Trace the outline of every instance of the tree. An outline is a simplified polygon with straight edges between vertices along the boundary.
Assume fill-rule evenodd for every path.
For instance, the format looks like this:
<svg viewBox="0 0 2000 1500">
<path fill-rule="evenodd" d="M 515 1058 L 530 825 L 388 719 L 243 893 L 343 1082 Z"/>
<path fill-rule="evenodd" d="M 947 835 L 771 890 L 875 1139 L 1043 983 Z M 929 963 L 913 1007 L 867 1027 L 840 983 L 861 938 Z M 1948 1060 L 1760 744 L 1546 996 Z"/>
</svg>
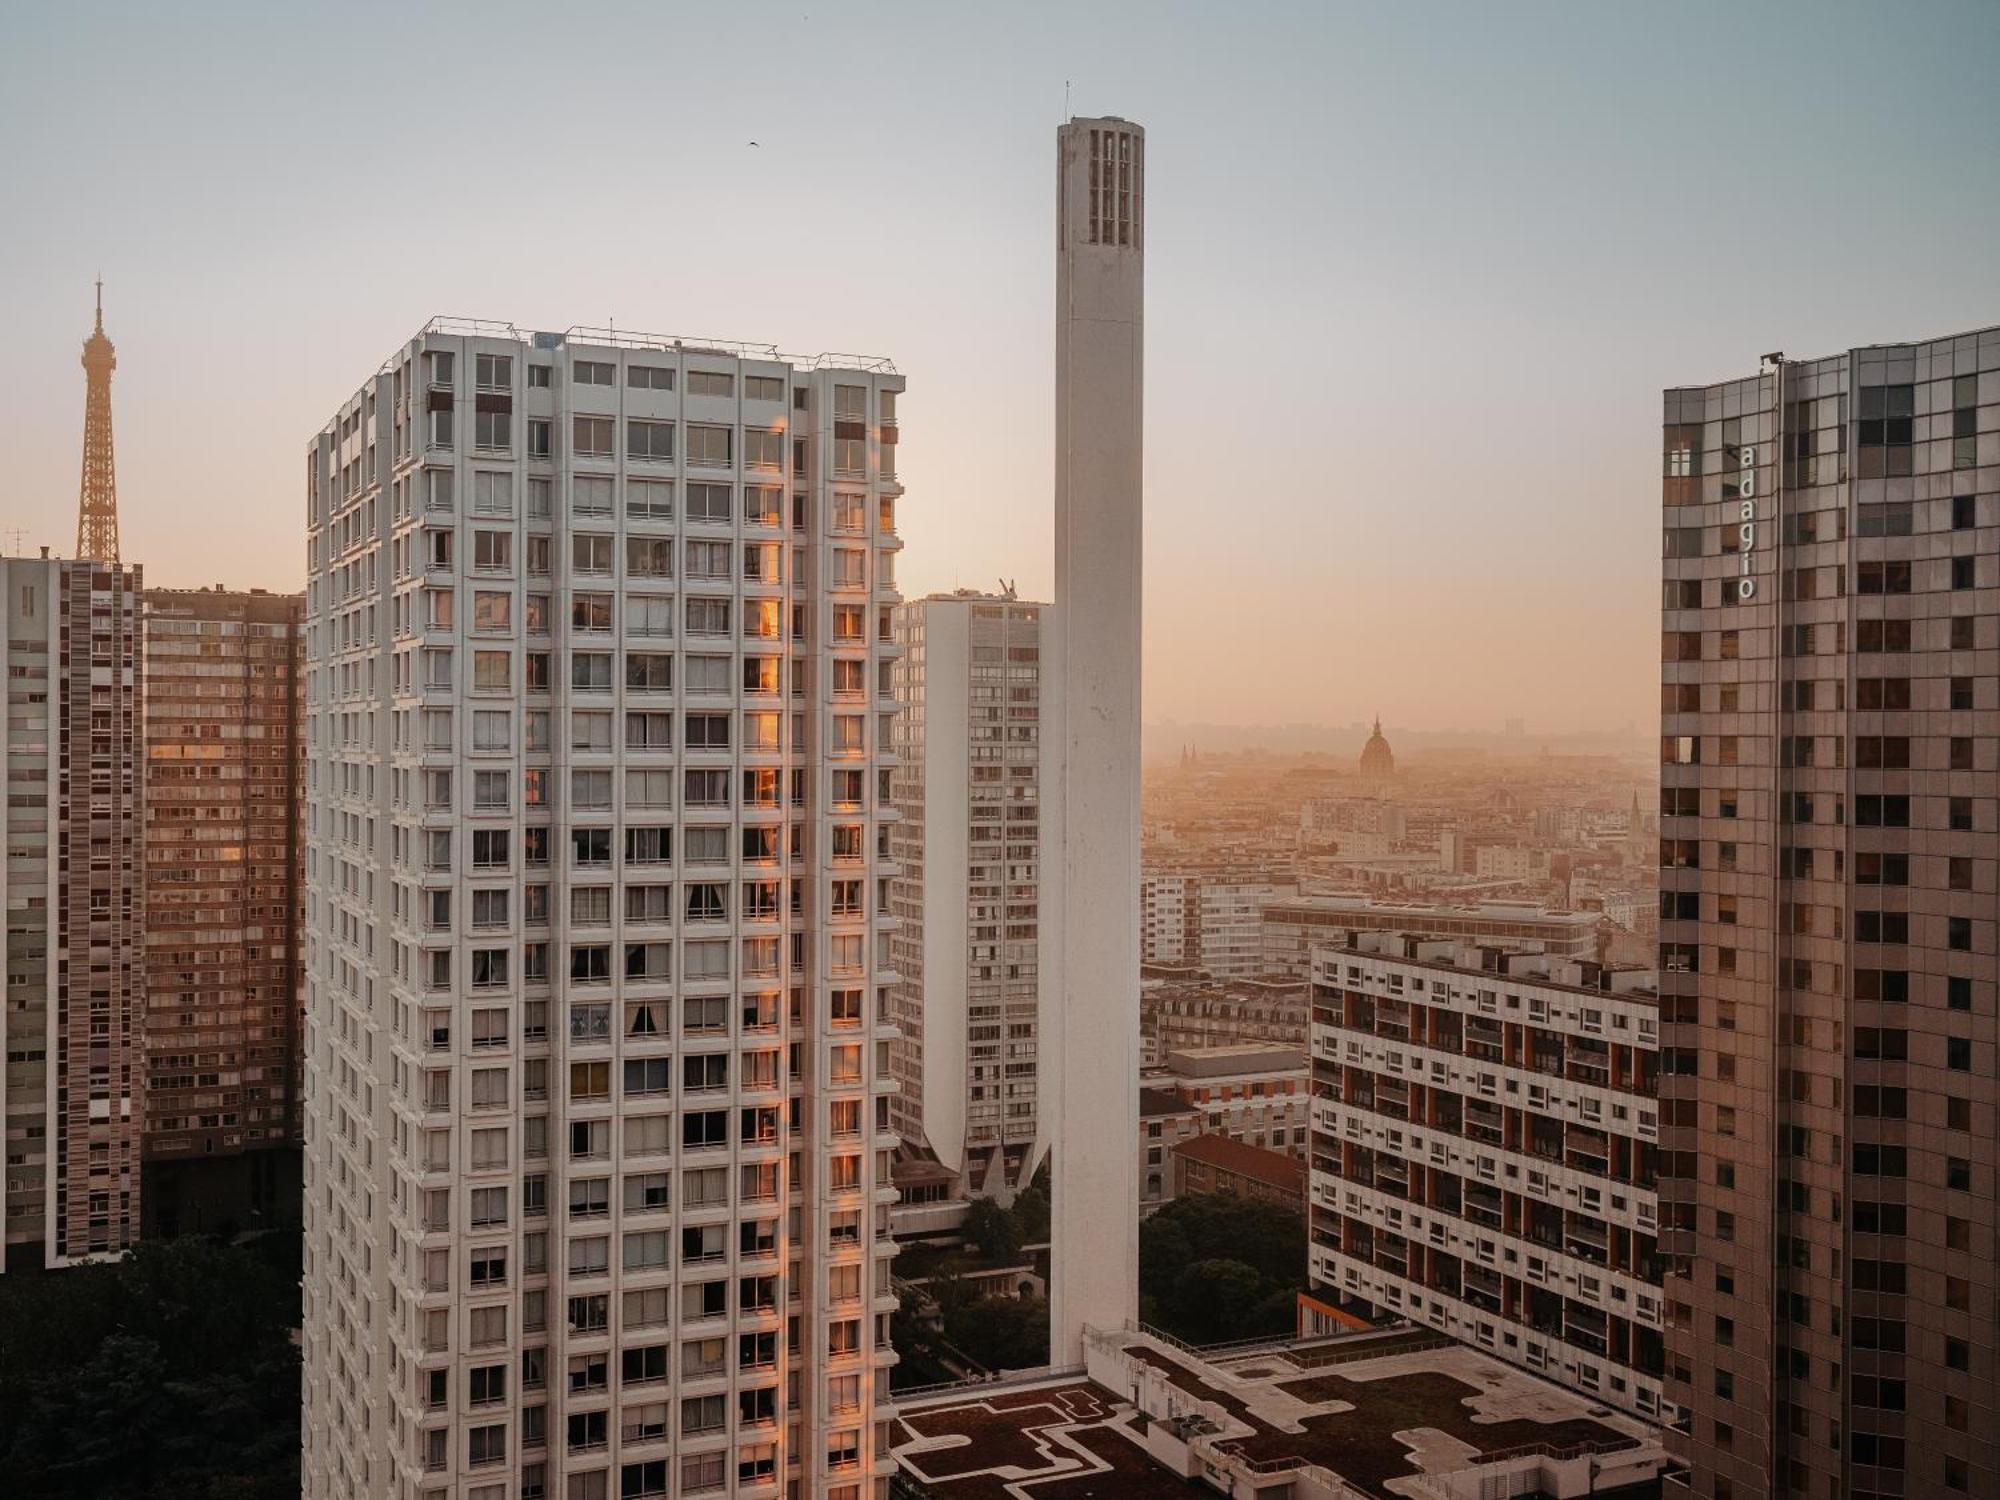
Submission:
<svg viewBox="0 0 2000 1500">
<path fill-rule="evenodd" d="M 1016 1196 L 1012 1210 L 1012 1214 L 1019 1242 L 1022 1246 L 1048 1243 L 1051 1225 L 1051 1204 L 1048 1191 L 1044 1181 L 1044 1172 L 1038 1172 L 1035 1179 Z"/>
<path fill-rule="evenodd" d="M 1049 1356 L 1049 1308 L 1044 1299 L 991 1296 L 969 1303 L 945 1321 L 944 1331 L 948 1342 L 992 1371 L 1046 1366 Z"/>
<path fill-rule="evenodd" d="M 960 1232 L 970 1247 L 976 1247 L 979 1259 L 989 1265 L 1011 1264 L 1019 1259 L 1022 1243 L 1017 1225 L 1012 1215 L 990 1198 L 976 1196 L 970 1203 Z"/>
<path fill-rule="evenodd" d="M 1193 1343 L 1217 1342 L 1263 1334 L 1281 1335 L 1293 1326 L 1294 1293 L 1305 1284 L 1306 1238 L 1302 1213 L 1284 1204 L 1223 1193 L 1182 1195 L 1142 1222 L 1140 1237 L 1141 1318 Z"/>
<path fill-rule="evenodd" d="M 95 1500 L 111 1494 L 140 1500 L 290 1500 L 298 1494 L 299 1355 L 290 1335 L 299 1322 L 296 1238 L 271 1237 L 290 1257 L 193 1238 L 140 1246 L 120 1261 L 0 1278 L 0 1467 L 8 1492 L 60 1500 Z"/>
</svg>

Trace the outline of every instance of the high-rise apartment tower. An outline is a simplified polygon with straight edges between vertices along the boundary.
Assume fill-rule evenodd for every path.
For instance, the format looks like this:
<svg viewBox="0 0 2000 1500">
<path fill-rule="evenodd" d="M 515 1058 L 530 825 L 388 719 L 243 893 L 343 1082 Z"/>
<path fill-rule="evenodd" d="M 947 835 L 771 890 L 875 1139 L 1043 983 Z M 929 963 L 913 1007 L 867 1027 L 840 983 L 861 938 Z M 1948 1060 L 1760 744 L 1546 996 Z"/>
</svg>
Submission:
<svg viewBox="0 0 2000 1500">
<path fill-rule="evenodd" d="M 1133 1151 L 1120 1149 L 1138 1120 L 1140 884 L 1139 839 L 1145 136 L 1128 120 L 1073 119 L 1059 129 L 1055 522 L 1056 597 L 1045 682 L 1055 734 L 1048 767 L 1050 853 L 1043 859 L 1046 981 L 1041 1026 L 1043 1127 L 1053 1154 L 1051 1354 L 1057 1364 L 1080 1362 L 1086 1326 L 1120 1326 L 1137 1316 L 1137 1164 Z"/>
<path fill-rule="evenodd" d="M 0 878 L 7 920 L 7 988 L 0 1024 L 6 1057 L 0 1100 L 5 1127 L 4 1267 L 64 1264 L 125 1251 L 140 1234 L 145 905 L 141 843 L 144 813 L 140 572 L 109 562 L 0 558 L 0 617 L 7 667 L 7 856 Z"/>
<path fill-rule="evenodd" d="M 1045 605 L 963 590 L 912 601 L 897 610 L 902 741 L 892 783 L 898 814 L 891 847 L 900 872 L 893 884 L 897 1093 L 893 1096 L 899 1135 L 912 1148 L 927 1149 L 972 1193 L 1008 1198 L 1030 1179 L 1040 1161 L 1038 1091 L 1042 626 Z"/>
<path fill-rule="evenodd" d="M 150 589 L 144 597 L 147 971 L 145 1167 L 147 1233 L 297 1221 L 300 925 L 303 851 L 299 837 L 303 760 L 300 678 L 302 596 L 217 589 Z"/>
<path fill-rule="evenodd" d="M 1797 361 L 1772 354 L 1745 379 L 1665 392 L 1661 839 L 1661 1236 L 1669 1323 L 1664 1398 L 1689 1413 L 1674 1445 L 1687 1466 L 1670 1491 L 1714 1498 L 1980 1495 L 2000 1492 L 1996 1407 L 1995 1074 L 1996 887 L 2000 857 L 2000 328 Z"/>
<path fill-rule="evenodd" d="M 522 334 L 505 324 L 431 323 L 344 402 L 308 452 L 307 1066 L 304 1473 L 307 1496 L 562 1500 L 725 1494 L 871 1500 L 886 1494 L 893 1135 L 887 1093 L 891 699 L 896 403 L 904 382 L 885 361 L 792 360 L 765 346 L 718 346 L 599 330 Z"/>
</svg>

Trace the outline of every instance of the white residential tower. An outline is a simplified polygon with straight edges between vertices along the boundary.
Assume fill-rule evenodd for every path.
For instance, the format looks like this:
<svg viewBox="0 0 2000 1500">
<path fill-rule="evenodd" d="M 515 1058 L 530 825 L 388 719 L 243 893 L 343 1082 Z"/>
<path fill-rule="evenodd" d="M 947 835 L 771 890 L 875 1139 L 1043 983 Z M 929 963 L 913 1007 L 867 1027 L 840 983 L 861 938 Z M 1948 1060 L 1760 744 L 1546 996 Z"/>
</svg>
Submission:
<svg viewBox="0 0 2000 1500">
<path fill-rule="evenodd" d="M 958 1176 L 963 1191 L 1007 1200 L 1029 1181 L 1040 1162 L 1038 1092 L 1042 635 L 1045 605 L 961 590 L 913 601 L 897 609 L 902 740 L 892 781 L 897 811 L 891 851 L 900 872 L 893 883 L 897 1095 L 893 1101 L 900 1135 L 909 1149 L 927 1152 Z"/>
<path fill-rule="evenodd" d="M 888 364 L 576 329 L 556 335 L 439 319 L 398 350 L 339 409 L 308 451 L 308 931 L 304 1493 L 355 1500 L 614 1500 L 715 1495 L 873 1500 L 886 1493 L 889 1284 L 888 865 L 896 402 L 903 383 Z"/>
</svg>

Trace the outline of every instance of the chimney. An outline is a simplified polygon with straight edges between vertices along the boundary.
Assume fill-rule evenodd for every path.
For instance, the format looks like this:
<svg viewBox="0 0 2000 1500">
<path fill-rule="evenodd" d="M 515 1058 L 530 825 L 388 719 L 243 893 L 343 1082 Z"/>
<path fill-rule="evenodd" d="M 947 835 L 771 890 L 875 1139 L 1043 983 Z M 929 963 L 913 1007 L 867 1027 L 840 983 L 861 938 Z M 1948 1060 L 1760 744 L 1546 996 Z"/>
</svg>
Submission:
<svg viewBox="0 0 2000 1500">
<path fill-rule="evenodd" d="M 1139 989 L 1139 856 L 1144 178 L 1144 131 L 1128 121 L 1073 119 L 1059 129 L 1055 499 L 1056 589 L 1043 686 L 1053 737 L 1053 776 L 1045 777 L 1045 887 L 1041 1014 L 1042 1116 L 1052 1155 L 1051 1360 L 1057 1366 L 1081 1364 L 1087 1327 L 1120 1328 L 1137 1318 Z"/>
</svg>

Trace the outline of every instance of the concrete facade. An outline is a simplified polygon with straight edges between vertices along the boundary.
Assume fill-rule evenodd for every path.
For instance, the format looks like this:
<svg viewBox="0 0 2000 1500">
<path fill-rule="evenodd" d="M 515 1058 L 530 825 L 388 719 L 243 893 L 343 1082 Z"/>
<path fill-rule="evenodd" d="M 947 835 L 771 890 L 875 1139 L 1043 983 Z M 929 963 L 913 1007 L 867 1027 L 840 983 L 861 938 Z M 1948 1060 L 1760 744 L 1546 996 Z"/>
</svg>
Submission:
<svg viewBox="0 0 2000 1500">
<path fill-rule="evenodd" d="M 898 375 L 887 363 L 597 330 L 525 334 L 508 325 L 436 320 L 388 357 L 308 448 L 308 858 L 304 1494 L 372 1500 L 529 1500 L 705 1494 L 875 1500 L 886 1490 L 891 1238 L 888 1011 L 893 640 Z"/>
<path fill-rule="evenodd" d="M 1057 738 L 1050 771 L 1045 941 L 1053 967 L 1043 993 L 1044 1131 L 1054 1150 L 1051 1358 L 1059 1364 L 1080 1362 L 1086 1327 L 1119 1327 L 1137 1315 L 1137 1189 L 1132 1156 L 1109 1145 L 1128 1138 L 1139 1110 L 1140 752 L 1143 399 L 1144 132 L 1123 119 L 1072 119 L 1058 130 L 1055 522 L 1056 607 L 1047 684 Z"/>
<path fill-rule="evenodd" d="M 907 1148 L 927 1151 L 960 1177 L 968 1194 L 1008 1197 L 1029 1180 L 1039 1162 L 1039 1073 L 1042 605 L 1006 597 L 960 592 L 912 601 L 897 610 L 897 699 L 903 706 L 893 793 L 898 813 L 891 849 L 900 872 L 891 883 L 891 907 L 899 923 L 891 943 L 898 977 L 891 996 L 899 1035 L 892 1048 L 896 1126 Z"/>
<path fill-rule="evenodd" d="M 1653 1422 L 1667 1419 L 1661 1399 L 1663 1309 L 1657 1253 L 1657 1007 L 1652 972 L 1605 970 L 1592 963 L 1375 932 L 1317 952 L 1314 965 L 1310 1280 L 1316 1294 L 1351 1314 L 1411 1319 Z"/>
<path fill-rule="evenodd" d="M 121 1253 L 139 1239 L 142 1224 L 141 1135 L 144 1122 L 145 892 L 141 838 L 144 823 L 142 581 L 138 567 L 43 558 L 0 560 L 0 615 L 8 673 L 7 852 L 0 884 L 7 915 L 7 991 L 0 1027 L 6 1062 L 0 1094 L 7 1157 L 0 1267 L 58 1266 Z"/>
<path fill-rule="evenodd" d="M 302 1018 L 299 1008 L 303 861 L 298 812 L 303 796 L 302 595 L 154 588 L 145 594 L 147 982 L 145 1154 L 148 1234 L 240 1223 L 293 1223 L 296 1171 L 291 1161 L 259 1160 L 239 1174 L 213 1170 L 218 1158 L 293 1151 L 302 1136 L 298 1099 Z M 214 1183 L 240 1177 L 244 1192 L 215 1193 Z"/>
</svg>

